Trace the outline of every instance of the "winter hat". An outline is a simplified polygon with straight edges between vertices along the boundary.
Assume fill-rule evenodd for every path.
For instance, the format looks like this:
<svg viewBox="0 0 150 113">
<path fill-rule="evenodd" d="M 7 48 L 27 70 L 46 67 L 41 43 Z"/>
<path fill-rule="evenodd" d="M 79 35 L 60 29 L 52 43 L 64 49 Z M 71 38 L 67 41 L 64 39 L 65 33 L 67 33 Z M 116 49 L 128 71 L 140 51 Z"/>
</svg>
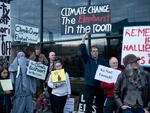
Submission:
<svg viewBox="0 0 150 113">
<path fill-rule="evenodd" d="M 141 59 L 137 57 L 133 54 L 129 54 L 125 56 L 123 60 L 124 65 L 126 66 L 130 63 L 136 62 L 137 61 Z"/>
</svg>

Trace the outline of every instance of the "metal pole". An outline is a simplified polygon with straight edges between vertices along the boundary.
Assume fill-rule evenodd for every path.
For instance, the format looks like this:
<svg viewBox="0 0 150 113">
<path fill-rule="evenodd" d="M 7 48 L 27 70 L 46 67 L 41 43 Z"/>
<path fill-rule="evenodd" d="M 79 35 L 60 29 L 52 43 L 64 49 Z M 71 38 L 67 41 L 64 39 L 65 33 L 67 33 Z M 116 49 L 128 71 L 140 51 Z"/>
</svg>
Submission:
<svg viewBox="0 0 150 113">
<path fill-rule="evenodd" d="M 43 0 L 41 0 L 41 15 L 40 22 L 41 20 L 40 33 L 40 43 L 41 51 L 42 53 L 43 47 Z"/>
<path fill-rule="evenodd" d="M 88 51 L 89 55 L 90 53 L 91 49 L 90 51 L 91 47 L 91 34 L 88 34 Z M 88 6 L 92 5 L 91 4 L 91 0 L 88 0 Z"/>
</svg>

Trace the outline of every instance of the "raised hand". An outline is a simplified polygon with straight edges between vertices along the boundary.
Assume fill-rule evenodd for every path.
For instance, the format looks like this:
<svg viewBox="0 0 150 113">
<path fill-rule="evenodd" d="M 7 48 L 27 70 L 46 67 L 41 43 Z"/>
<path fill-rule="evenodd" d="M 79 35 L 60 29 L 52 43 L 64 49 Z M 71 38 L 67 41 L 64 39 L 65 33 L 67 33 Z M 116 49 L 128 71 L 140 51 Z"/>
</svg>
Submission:
<svg viewBox="0 0 150 113">
<path fill-rule="evenodd" d="M 85 43 L 85 40 L 87 36 L 87 33 L 85 33 L 82 37 L 82 43 Z"/>
</svg>

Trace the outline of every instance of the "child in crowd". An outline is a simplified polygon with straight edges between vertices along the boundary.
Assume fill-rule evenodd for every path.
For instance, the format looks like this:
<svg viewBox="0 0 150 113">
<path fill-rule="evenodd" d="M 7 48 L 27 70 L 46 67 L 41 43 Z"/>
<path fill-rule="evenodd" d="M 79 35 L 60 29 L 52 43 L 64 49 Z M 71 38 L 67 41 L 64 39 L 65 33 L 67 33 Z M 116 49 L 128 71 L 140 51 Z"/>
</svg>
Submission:
<svg viewBox="0 0 150 113">
<path fill-rule="evenodd" d="M 38 111 L 41 111 L 43 108 L 43 112 L 47 111 L 48 109 L 48 105 L 50 104 L 49 99 L 49 95 L 47 89 L 46 88 L 43 90 L 45 91 L 40 94 L 38 99 L 37 102 L 39 108 Z"/>
<path fill-rule="evenodd" d="M 52 87 L 52 96 L 53 94 L 52 98 L 53 102 L 52 100 L 55 110 L 55 113 L 63 113 L 63 110 L 66 103 L 66 100 L 70 98 L 71 90 L 69 76 L 67 72 L 65 72 L 65 75 L 66 81 L 62 83 L 61 82 L 57 83 L 53 83 L 52 79 L 52 75 L 51 74 L 48 81 L 48 85 L 51 89 Z M 62 68 L 62 63 L 59 61 L 55 61 L 54 64 L 54 70 L 61 70 Z"/>
<path fill-rule="evenodd" d="M 0 113 L 10 113 L 11 109 L 11 94 L 13 94 L 13 92 L 9 90 L 8 91 L 4 91 L 2 88 L 1 82 L 0 84 Z M 4 80 L 9 78 L 8 73 L 8 72 L 7 68 L 3 67 L 0 67 L 0 80 Z"/>
</svg>

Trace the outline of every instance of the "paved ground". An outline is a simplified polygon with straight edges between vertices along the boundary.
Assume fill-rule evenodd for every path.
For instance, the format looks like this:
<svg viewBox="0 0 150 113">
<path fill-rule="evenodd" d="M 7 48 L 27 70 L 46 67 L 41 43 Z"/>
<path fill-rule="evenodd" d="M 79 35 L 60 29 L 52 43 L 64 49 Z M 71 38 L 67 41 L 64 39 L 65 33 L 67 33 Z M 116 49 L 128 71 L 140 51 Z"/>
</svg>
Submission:
<svg viewBox="0 0 150 113">
<path fill-rule="evenodd" d="M 52 113 L 50 109 L 50 108 L 45 112 L 41 111 L 37 113 Z"/>
</svg>

